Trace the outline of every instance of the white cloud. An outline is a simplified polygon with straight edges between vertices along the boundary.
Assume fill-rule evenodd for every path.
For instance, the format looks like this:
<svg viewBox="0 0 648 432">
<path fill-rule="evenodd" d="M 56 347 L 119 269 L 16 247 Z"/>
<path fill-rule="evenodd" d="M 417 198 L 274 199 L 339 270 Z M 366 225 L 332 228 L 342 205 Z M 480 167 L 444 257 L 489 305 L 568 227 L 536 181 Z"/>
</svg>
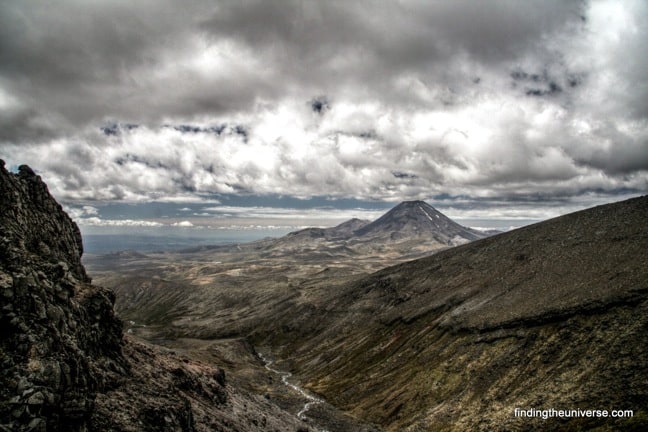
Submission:
<svg viewBox="0 0 648 432">
<path fill-rule="evenodd" d="M 383 214 L 384 210 L 374 210 L 357 208 L 353 209 L 319 208 L 310 208 L 306 209 L 298 208 L 258 207 L 218 206 L 203 208 L 204 211 L 216 216 L 223 215 L 227 215 L 227 217 L 244 218 L 276 219 L 281 220 L 346 220 L 354 218 L 369 220 L 375 219 Z"/>
<path fill-rule="evenodd" d="M 75 219 L 76 223 L 83 226 L 100 226 L 123 227 L 160 227 L 164 225 L 156 221 L 145 220 L 138 220 L 126 219 L 122 220 L 106 219 L 101 219 L 98 217 L 90 217 L 86 218 L 81 218 Z"/>
<path fill-rule="evenodd" d="M 90 216 L 98 215 L 98 209 L 93 206 L 85 205 L 81 207 L 69 206 L 65 206 L 64 209 L 72 219 L 76 219 L 75 220 Z"/>
<path fill-rule="evenodd" d="M 194 225 L 192 222 L 185 220 L 184 221 L 176 222 L 175 222 L 171 224 L 172 226 L 183 227 L 194 227 Z"/>
</svg>

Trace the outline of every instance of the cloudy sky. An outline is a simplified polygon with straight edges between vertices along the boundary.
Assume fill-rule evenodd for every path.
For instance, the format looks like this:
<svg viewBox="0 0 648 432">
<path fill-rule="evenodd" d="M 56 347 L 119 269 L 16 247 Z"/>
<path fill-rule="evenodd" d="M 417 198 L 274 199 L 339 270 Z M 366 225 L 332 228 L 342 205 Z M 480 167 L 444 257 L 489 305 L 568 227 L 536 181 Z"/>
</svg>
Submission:
<svg viewBox="0 0 648 432">
<path fill-rule="evenodd" d="M 371 1 L 162 1 L 0 1 L 0 6 L 0 156 L 11 169 L 27 163 L 48 183 L 51 191 L 83 225 L 223 225 L 237 219 L 262 224 L 304 225 L 355 216 L 372 218 L 401 200 L 422 199 L 454 217 L 479 225 L 479 220 L 532 220 L 648 193 L 648 1 L 437 1 L 433 0 Z"/>
</svg>

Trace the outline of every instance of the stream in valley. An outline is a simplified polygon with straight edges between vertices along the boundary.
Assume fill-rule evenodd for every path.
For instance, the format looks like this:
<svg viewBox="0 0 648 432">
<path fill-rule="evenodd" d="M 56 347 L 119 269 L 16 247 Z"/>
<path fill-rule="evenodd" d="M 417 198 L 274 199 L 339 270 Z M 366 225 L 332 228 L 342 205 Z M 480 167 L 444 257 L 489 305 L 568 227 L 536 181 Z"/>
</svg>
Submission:
<svg viewBox="0 0 648 432">
<path fill-rule="evenodd" d="M 314 396 L 298 385 L 291 382 L 288 379 L 292 377 L 292 373 L 278 370 L 272 367 L 274 361 L 268 359 L 260 353 L 257 353 L 259 357 L 263 362 L 266 369 L 271 372 L 280 375 L 282 383 L 290 388 L 295 392 L 302 396 L 306 402 L 304 403 L 303 407 L 296 415 L 300 420 L 307 421 L 309 420 L 307 413 L 313 406 L 326 403 L 323 400 Z M 326 429 L 318 429 L 319 432 L 330 432 Z"/>
<path fill-rule="evenodd" d="M 289 392 L 295 395 L 295 400 L 299 401 L 298 407 L 301 409 L 295 415 L 301 420 L 307 423 L 315 430 L 319 432 L 381 432 L 380 428 L 374 425 L 364 423 L 350 416 L 321 398 L 314 395 L 296 383 L 291 372 L 283 371 L 274 367 L 276 361 L 272 360 L 260 353 L 256 352 L 256 354 L 263 363 L 266 370 L 273 374 L 281 376 L 281 385 L 287 388 Z"/>
</svg>

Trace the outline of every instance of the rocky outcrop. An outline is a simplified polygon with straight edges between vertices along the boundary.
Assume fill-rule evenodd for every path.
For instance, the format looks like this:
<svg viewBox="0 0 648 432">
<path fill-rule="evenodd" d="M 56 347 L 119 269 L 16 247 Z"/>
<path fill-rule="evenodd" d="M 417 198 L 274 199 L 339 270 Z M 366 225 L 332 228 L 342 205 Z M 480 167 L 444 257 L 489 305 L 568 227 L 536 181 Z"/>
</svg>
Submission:
<svg viewBox="0 0 648 432">
<path fill-rule="evenodd" d="M 17 175 L 9 173 L 4 167 L 4 161 L 0 161 L 0 194 L 2 201 L 0 212 L 0 222 L 3 226 L 1 257 L 4 264 L 23 266 L 32 262 L 43 260 L 53 264 L 63 262 L 67 264 L 72 277 L 81 282 L 90 282 L 80 260 L 83 250 L 81 235 L 78 227 L 51 196 L 44 182 L 26 165 L 19 166 Z"/>
<path fill-rule="evenodd" d="M 0 167 L 0 290 L 1 295 L 0 324 L 2 331 L 0 338 L 1 383 L 0 388 L 0 426 L 7 430 L 86 430 L 93 410 L 96 392 L 104 385 L 108 375 L 103 370 L 125 373 L 121 349 L 122 325 L 113 312 L 114 295 L 111 291 L 92 285 L 81 263 L 82 245 L 79 229 L 50 195 L 45 184 L 28 166 L 20 166 L 18 174 L 9 173 L 1 162 Z"/>
</svg>

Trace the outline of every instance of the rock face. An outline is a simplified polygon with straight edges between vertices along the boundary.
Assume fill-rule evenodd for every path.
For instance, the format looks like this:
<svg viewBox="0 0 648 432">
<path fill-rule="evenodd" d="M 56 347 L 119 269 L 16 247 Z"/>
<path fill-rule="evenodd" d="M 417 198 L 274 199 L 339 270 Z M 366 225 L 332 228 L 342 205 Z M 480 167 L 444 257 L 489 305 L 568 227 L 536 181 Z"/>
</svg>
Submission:
<svg viewBox="0 0 648 432">
<path fill-rule="evenodd" d="M 80 231 L 56 201 L 51 197 L 45 184 L 28 166 L 20 165 L 18 175 L 9 174 L 4 167 L 4 162 L 0 161 L 0 175 L 2 179 L 0 186 L 2 201 L 0 219 L 3 229 L 2 243 L 3 263 L 22 263 L 24 257 L 40 258 L 45 257 L 52 263 L 65 262 L 69 267 L 70 275 L 80 282 L 90 282 L 80 261 L 83 250 Z"/>
<path fill-rule="evenodd" d="M 113 292 L 92 285 L 80 261 L 82 249 L 79 229 L 50 195 L 45 184 L 28 166 L 20 166 L 18 175 L 9 173 L 1 162 L 0 167 L 0 287 L 2 299 L 0 314 L 0 361 L 2 366 L 0 392 L 0 425 L 7 430 L 86 430 L 93 410 L 96 391 L 103 386 L 101 368 L 123 372 L 124 365 L 121 353 L 121 323 L 113 314 Z"/>
</svg>

